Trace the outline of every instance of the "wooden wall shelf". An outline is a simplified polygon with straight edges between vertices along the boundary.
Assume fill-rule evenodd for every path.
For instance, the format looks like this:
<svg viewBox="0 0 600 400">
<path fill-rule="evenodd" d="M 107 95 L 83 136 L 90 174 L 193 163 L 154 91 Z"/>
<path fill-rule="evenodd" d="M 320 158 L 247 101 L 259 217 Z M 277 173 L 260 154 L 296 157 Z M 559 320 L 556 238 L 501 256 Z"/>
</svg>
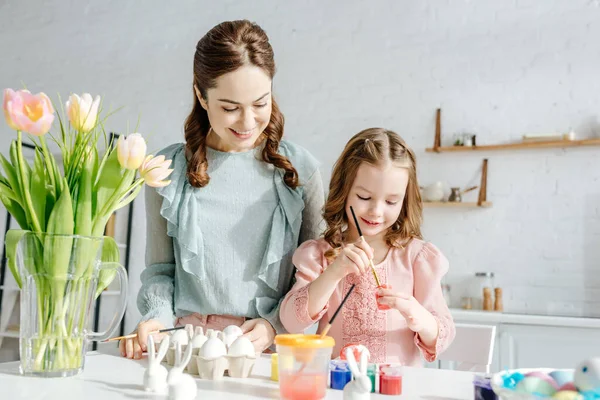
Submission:
<svg viewBox="0 0 600 400">
<path fill-rule="evenodd" d="M 543 148 L 556 148 L 577 147 L 600 146 L 600 138 L 592 138 L 577 140 L 534 140 L 519 142 L 500 144 L 496 144 L 473 146 L 441 146 L 441 109 L 437 109 L 436 116 L 436 127 L 433 147 L 426 148 L 426 152 L 434 153 L 449 152 L 462 152 L 479 151 L 502 150 L 534 149 Z"/>
<path fill-rule="evenodd" d="M 502 144 L 475 146 L 451 146 L 432 148 L 427 148 L 426 152 L 440 153 L 443 152 L 462 152 L 477 151 L 500 150 L 532 149 L 541 148 L 556 148 L 575 147 L 600 146 L 600 138 L 591 138 L 593 139 L 571 140 L 536 141 L 519 142 Z"/>
<path fill-rule="evenodd" d="M 422 203 L 424 208 L 440 207 L 463 208 L 468 208 L 481 207 L 488 208 L 492 206 L 492 203 L 487 201 L 487 181 L 488 163 L 488 159 L 484 159 L 482 163 L 481 180 L 479 188 L 478 197 L 477 202 L 463 202 L 435 201 L 423 201 Z M 471 188 L 475 189 L 476 187 Z M 470 191 L 470 189 L 466 191 Z"/>
<path fill-rule="evenodd" d="M 473 208 L 482 207 L 487 208 L 492 207 L 492 203 L 485 201 L 480 205 L 476 202 L 428 202 L 424 201 L 422 205 L 426 208 Z"/>
</svg>

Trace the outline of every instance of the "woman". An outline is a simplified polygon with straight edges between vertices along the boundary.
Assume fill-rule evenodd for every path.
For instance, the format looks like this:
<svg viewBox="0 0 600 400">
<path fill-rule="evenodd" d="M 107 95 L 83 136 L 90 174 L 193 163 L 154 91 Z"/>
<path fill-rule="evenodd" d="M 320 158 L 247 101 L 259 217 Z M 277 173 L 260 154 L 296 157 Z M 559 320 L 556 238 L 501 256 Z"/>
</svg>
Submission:
<svg viewBox="0 0 600 400">
<path fill-rule="evenodd" d="M 257 352 L 262 352 L 272 344 L 275 334 L 285 331 L 279 319 L 279 303 L 291 286 L 294 269 L 290 259 L 299 243 L 319 236 L 324 193 L 317 162 L 305 149 L 283 140 L 284 119 L 272 95 L 272 81 L 275 71 L 273 52 L 265 32 L 257 25 L 244 20 L 221 23 L 214 27 L 198 42 L 194 59 L 194 107 L 185 124 L 185 144 L 173 144 L 160 153 L 173 160 L 171 182 L 168 186 L 146 191 L 147 227 L 146 269 L 141 274 L 142 287 L 136 300 L 142 316 L 135 339 L 121 340 L 120 347 L 122 356 L 139 359 L 145 350 L 149 332 L 175 325 L 190 324 L 220 330 L 229 325 L 239 325 L 254 345 Z"/>
</svg>

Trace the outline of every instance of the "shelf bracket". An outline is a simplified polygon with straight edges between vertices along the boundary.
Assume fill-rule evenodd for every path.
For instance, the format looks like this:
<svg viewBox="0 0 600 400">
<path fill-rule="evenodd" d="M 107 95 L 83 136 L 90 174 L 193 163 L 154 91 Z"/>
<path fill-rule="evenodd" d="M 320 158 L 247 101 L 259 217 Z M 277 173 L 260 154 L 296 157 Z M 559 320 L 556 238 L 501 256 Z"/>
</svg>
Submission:
<svg viewBox="0 0 600 400">
<path fill-rule="evenodd" d="M 438 108 L 436 114 L 436 128 L 434 141 L 433 150 L 437 152 L 438 150 L 441 146 L 441 108 Z"/>
<path fill-rule="evenodd" d="M 487 177 L 488 163 L 488 159 L 484 159 L 483 162 L 482 166 L 481 181 L 478 199 L 478 203 L 477 201 L 478 206 L 482 206 L 484 202 L 488 201 L 487 200 Z"/>
</svg>

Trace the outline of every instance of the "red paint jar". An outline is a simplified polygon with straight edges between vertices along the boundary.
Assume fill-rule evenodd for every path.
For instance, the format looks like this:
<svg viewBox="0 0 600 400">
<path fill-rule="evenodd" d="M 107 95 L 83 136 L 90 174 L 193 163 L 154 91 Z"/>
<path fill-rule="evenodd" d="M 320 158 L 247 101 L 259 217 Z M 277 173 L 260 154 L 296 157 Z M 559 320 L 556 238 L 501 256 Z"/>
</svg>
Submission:
<svg viewBox="0 0 600 400">
<path fill-rule="evenodd" d="M 400 395 L 402 392 L 402 372 L 400 366 L 387 364 L 380 365 L 380 377 L 379 382 L 380 394 L 389 395 Z"/>
</svg>

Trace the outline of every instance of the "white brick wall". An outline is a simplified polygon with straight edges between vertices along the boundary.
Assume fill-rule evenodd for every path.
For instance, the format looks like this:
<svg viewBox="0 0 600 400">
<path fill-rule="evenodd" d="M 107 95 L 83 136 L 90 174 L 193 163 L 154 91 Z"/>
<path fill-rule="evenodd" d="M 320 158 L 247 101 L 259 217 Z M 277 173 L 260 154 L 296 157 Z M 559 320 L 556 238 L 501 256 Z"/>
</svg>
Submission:
<svg viewBox="0 0 600 400">
<path fill-rule="evenodd" d="M 519 140 L 522 134 L 574 130 L 581 137 L 597 134 L 600 97 L 598 38 L 600 34 L 599 1 L 577 0 L 382 1 L 369 3 L 357 1 L 241 2 L 227 1 L 127 2 L 113 1 L 98 2 L 46 2 L 34 7 L 19 1 L 0 1 L 0 87 L 19 87 L 22 82 L 34 91 L 44 90 L 49 94 L 87 91 L 104 95 L 108 106 L 128 106 L 113 119 L 108 128 L 122 132 L 128 118 L 134 127 L 139 112 L 142 119 L 140 130 L 148 136 L 152 150 L 182 139 L 182 125 L 191 101 L 191 64 L 196 42 L 211 26 L 225 19 L 248 18 L 257 21 L 267 30 L 275 50 L 279 70 L 274 90 L 287 118 L 287 136 L 308 148 L 323 162 L 322 171 L 326 177 L 343 144 L 354 133 L 369 126 L 385 126 L 402 134 L 418 153 L 421 185 L 437 180 L 464 187 L 475 182 L 482 157 L 490 157 L 488 195 L 495 207 L 483 210 L 426 209 L 425 234 L 452 260 L 449 278 L 456 299 L 466 277 L 479 270 L 493 270 L 505 292 L 505 308 L 518 311 L 567 313 L 600 316 L 600 279 L 598 275 L 600 252 L 600 170 L 593 159 L 599 148 L 434 155 L 423 152 L 433 141 L 435 107 L 443 108 L 443 132 L 447 141 L 457 132 L 475 131 L 479 144 Z M 136 225 L 132 279 L 135 291 L 143 263 L 144 236 L 143 199 L 135 210 Z M 0 149 L 5 149 L 12 134 L 2 125 L 3 138 Z M 132 295 L 129 322 L 138 317 Z"/>
</svg>

